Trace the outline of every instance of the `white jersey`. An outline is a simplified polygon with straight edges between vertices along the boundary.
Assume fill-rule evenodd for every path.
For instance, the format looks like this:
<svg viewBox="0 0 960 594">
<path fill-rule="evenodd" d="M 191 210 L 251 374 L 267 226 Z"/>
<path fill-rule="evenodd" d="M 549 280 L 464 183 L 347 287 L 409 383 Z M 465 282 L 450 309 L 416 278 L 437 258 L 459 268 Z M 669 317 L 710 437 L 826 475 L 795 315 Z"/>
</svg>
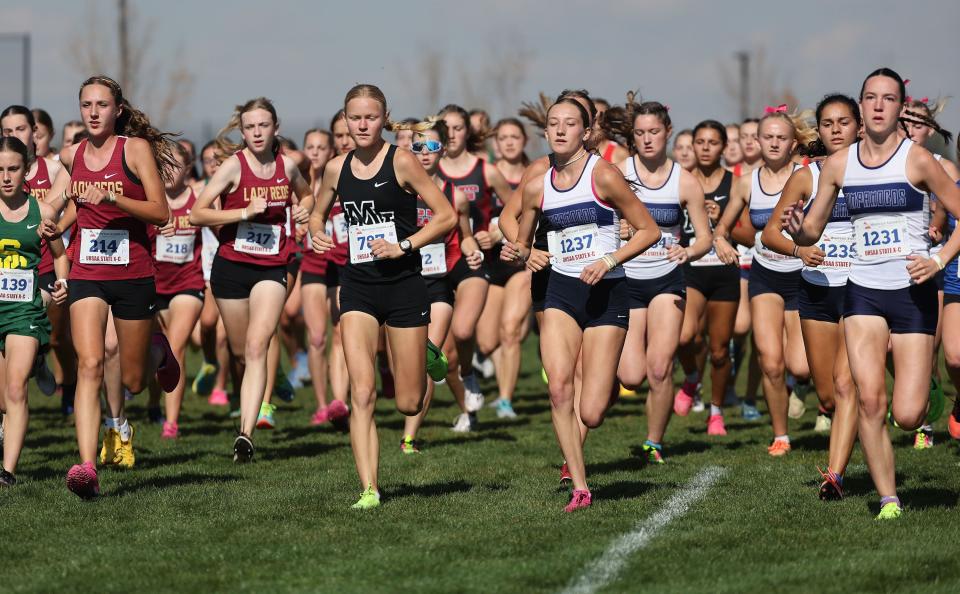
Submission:
<svg viewBox="0 0 960 594">
<path fill-rule="evenodd" d="M 853 227 L 843 191 L 840 190 L 823 233 L 817 243 L 818 248 L 825 253 L 823 263 L 816 267 L 803 266 L 801 275 L 804 280 L 814 285 L 835 287 L 846 285 L 850 270 L 856 256 L 856 246 Z M 808 210 L 815 200 L 818 187 L 821 164 L 818 162 L 808 165 L 812 178 L 812 193 L 804 210 Z"/>
<path fill-rule="evenodd" d="M 907 157 L 914 142 L 904 139 L 893 155 L 884 163 L 876 167 L 867 167 L 862 164 L 859 155 L 859 142 L 850 147 L 842 187 L 854 228 L 857 254 L 848 280 L 861 286 L 874 289 L 889 290 L 908 288 L 912 283 L 907 269 L 907 255 L 928 257 L 930 244 L 928 232 L 929 218 L 929 196 L 912 185 L 906 175 Z"/>
<path fill-rule="evenodd" d="M 201 236 L 202 242 L 201 257 L 204 280 L 208 282 L 211 274 L 213 261 L 218 251 L 219 242 L 214 232 L 208 227 L 202 227 Z"/>
<path fill-rule="evenodd" d="M 581 176 L 574 186 L 566 190 L 558 190 L 553 183 L 555 172 L 553 166 L 545 173 L 542 211 L 548 230 L 548 250 L 551 255 L 552 272 L 571 277 L 578 277 L 587 266 L 619 248 L 619 214 L 612 205 L 606 204 L 594 193 L 593 180 L 593 171 L 600 157 L 594 154 L 589 154 Z M 621 265 L 606 273 L 605 278 L 621 278 L 625 275 Z"/>
<path fill-rule="evenodd" d="M 760 174 L 762 166 L 751 172 L 751 189 L 749 207 L 749 215 L 752 224 L 757 231 L 755 238 L 755 250 L 753 262 L 771 271 L 785 273 L 799 271 L 803 266 L 802 261 L 798 258 L 783 255 L 773 251 L 762 244 L 761 235 L 781 196 L 782 190 L 774 194 L 769 194 L 764 191 L 760 179 Z M 782 232 L 785 237 L 789 237 L 788 233 Z"/>
<path fill-rule="evenodd" d="M 678 264 L 670 260 L 667 255 L 671 246 L 680 244 L 680 239 L 684 218 L 679 195 L 681 169 L 675 161 L 667 179 L 659 188 L 649 188 L 643 184 L 637 171 L 635 158 L 631 158 L 629 171 L 626 176 L 627 182 L 633 182 L 634 192 L 650 213 L 660 229 L 661 237 L 659 241 L 633 259 L 623 264 L 627 278 L 646 280 L 662 277 L 677 268 Z"/>
<path fill-rule="evenodd" d="M 943 248 L 946 240 L 944 240 L 937 244 L 931 246 L 929 252 L 931 257 L 935 254 L 939 254 Z M 941 154 L 933 154 L 934 158 L 939 162 L 941 162 L 943 158 Z M 937 202 L 937 196 L 931 193 L 930 196 L 932 202 Z M 938 208 L 943 208 L 943 206 L 939 204 Z"/>
</svg>

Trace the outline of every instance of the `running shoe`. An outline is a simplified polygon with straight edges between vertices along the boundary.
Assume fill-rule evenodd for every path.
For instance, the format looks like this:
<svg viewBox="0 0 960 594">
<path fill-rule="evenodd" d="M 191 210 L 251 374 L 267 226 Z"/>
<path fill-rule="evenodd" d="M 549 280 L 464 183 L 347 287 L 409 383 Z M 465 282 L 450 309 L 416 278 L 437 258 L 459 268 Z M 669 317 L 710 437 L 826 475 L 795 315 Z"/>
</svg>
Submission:
<svg viewBox="0 0 960 594">
<path fill-rule="evenodd" d="M 283 370 L 278 369 L 274 387 L 273 394 L 285 402 L 292 402 L 295 397 L 295 389 L 288 380 L 286 374 L 280 373 Z"/>
<path fill-rule="evenodd" d="M 933 438 L 932 431 L 921 428 L 915 431 L 914 449 L 919 450 L 929 449 L 933 447 L 934 443 Z"/>
<path fill-rule="evenodd" d="M 739 404 L 740 400 L 735 391 L 734 387 L 731 382 L 727 387 L 724 397 L 723 406 L 735 406 Z"/>
<path fill-rule="evenodd" d="M 325 424 L 328 420 L 328 407 L 323 407 L 316 410 L 316 412 L 312 415 L 310 423 L 313 426 L 319 426 Z"/>
<path fill-rule="evenodd" d="M 931 379 L 929 394 L 929 401 L 928 410 L 926 418 L 926 424 L 931 425 L 941 417 L 945 408 L 946 398 L 939 379 L 934 376 Z"/>
<path fill-rule="evenodd" d="M 99 456 L 99 464 L 106 465 L 115 464 L 117 459 L 117 452 L 121 440 L 120 435 L 118 430 L 114 428 L 107 429 L 103 439 L 101 450 Z"/>
<path fill-rule="evenodd" d="M 898 519 L 902 516 L 903 509 L 900 505 L 894 502 L 890 502 L 882 506 L 880 511 L 875 520 L 893 520 Z"/>
<path fill-rule="evenodd" d="M 0 468 L 0 488 L 8 487 L 12 487 L 16 485 L 17 481 L 14 475 L 4 469 Z"/>
<path fill-rule="evenodd" d="M 495 375 L 496 371 L 495 365 L 490 357 L 483 357 L 481 360 L 479 353 L 475 352 L 472 361 L 472 366 L 475 371 L 480 374 L 486 379 L 490 379 Z"/>
<path fill-rule="evenodd" d="M 576 511 L 580 509 L 584 509 L 591 506 L 592 502 L 592 495 L 590 491 L 583 489 L 575 489 L 572 494 L 570 501 L 563 511 L 569 513 Z"/>
<path fill-rule="evenodd" d="M 455 418 L 455 420 L 451 430 L 458 433 L 468 433 L 474 430 L 475 426 L 475 415 L 468 413 L 462 413 Z"/>
<path fill-rule="evenodd" d="M 224 390 L 218 389 L 213 389 L 210 393 L 207 401 L 208 405 L 215 406 L 229 406 L 229 399 L 227 394 Z"/>
<path fill-rule="evenodd" d="M 687 416 L 690 412 L 693 405 L 693 399 L 697 389 L 697 383 L 684 381 L 680 388 L 677 392 L 674 399 L 673 408 L 675 413 L 680 416 Z"/>
<path fill-rule="evenodd" d="M 192 389 L 195 394 L 199 396 L 208 396 L 212 397 L 216 380 L 219 370 L 219 366 L 217 362 L 212 363 L 204 361 L 201 366 L 192 384 Z"/>
<path fill-rule="evenodd" d="M 819 498 L 824 501 L 830 501 L 841 500 L 843 497 L 843 477 L 829 470 L 829 467 L 826 473 L 818 467 L 817 470 L 821 474 L 823 481 L 819 488 Z"/>
<path fill-rule="evenodd" d="M 472 413 L 482 409 L 484 398 L 477 379 L 475 375 L 472 374 L 462 379 L 465 391 L 464 400 L 464 404 L 467 411 Z"/>
<path fill-rule="evenodd" d="M 233 447 L 234 455 L 233 459 L 235 463 L 247 463 L 251 462 L 254 456 L 254 446 L 250 437 L 240 432 L 235 439 L 234 445 Z"/>
<path fill-rule="evenodd" d="M 234 409 L 229 412 L 228 417 L 232 419 L 239 419 L 242 415 L 242 410 L 241 410 L 238 405 L 238 408 Z"/>
<path fill-rule="evenodd" d="M 707 423 L 707 435 L 716 436 L 723 436 L 727 435 L 723 415 L 718 414 L 716 415 L 709 415 Z"/>
<path fill-rule="evenodd" d="M 364 510 L 376 508 L 380 505 L 380 494 L 373 489 L 372 485 L 367 487 L 367 489 L 363 491 L 358 501 L 352 505 L 352 509 L 357 509 Z"/>
<path fill-rule="evenodd" d="M 706 407 L 702 400 L 700 392 L 700 386 L 698 383 L 698 389 L 696 393 L 693 398 L 693 403 L 691 411 L 696 413 L 700 413 L 706 411 Z"/>
<path fill-rule="evenodd" d="M 405 436 L 401 439 L 400 446 L 401 454 L 407 455 L 420 454 L 419 443 L 411 436 Z"/>
<path fill-rule="evenodd" d="M 295 357 L 297 374 L 298 378 L 302 385 L 306 385 L 312 383 L 312 378 L 309 366 L 309 362 L 307 354 L 305 351 L 298 351 Z"/>
<path fill-rule="evenodd" d="M 435 345 L 429 340 L 427 340 L 426 347 L 426 370 L 431 379 L 435 382 L 444 380 L 448 371 L 448 359 L 441 349 Z"/>
<path fill-rule="evenodd" d="M 628 388 L 621 384 L 620 383 L 619 392 L 619 397 L 624 398 L 633 398 L 637 397 L 637 392 Z"/>
<path fill-rule="evenodd" d="M 648 443 L 642 444 L 643 460 L 646 464 L 654 464 L 661 465 L 666 463 L 662 455 L 661 448 L 656 447 Z"/>
<path fill-rule="evenodd" d="M 564 462 L 561 467 L 560 472 L 560 483 L 564 484 L 572 482 L 572 476 L 569 470 L 569 468 L 566 462 Z"/>
<path fill-rule="evenodd" d="M 75 391 L 76 387 L 75 384 L 70 386 L 64 386 L 61 398 L 61 413 L 66 416 L 73 414 L 74 410 Z"/>
<path fill-rule="evenodd" d="M 544 384 L 548 384 L 548 377 L 545 368 L 541 367 L 541 377 L 542 381 Z"/>
<path fill-rule="evenodd" d="M 135 457 L 133 445 L 133 441 L 135 433 L 135 428 L 131 423 L 130 428 L 130 439 L 124 442 L 118 429 L 116 433 L 117 444 L 113 463 L 122 468 L 132 468 L 135 464 Z"/>
<path fill-rule="evenodd" d="M 295 390 L 305 387 L 300 377 L 300 373 L 297 367 L 292 367 L 286 374 L 286 380 L 289 385 Z"/>
<path fill-rule="evenodd" d="M 56 392 L 57 386 L 56 380 L 53 374 L 47 364 L 46 356 L 42 353 L 38 353 L 36 357 L 32 374 L 40 391 L 47 396 L 51 396 Z"/>
<path fill-rule="evenodd" d="M 175 422 L 168 421 L 163 423 L 161 435 L 161 439 L 165 439 L 174 440 L 178 438 L 179 431 L 178 430 L 178 424 Z"/>
<path fill-rule="evenodd" d="M 349 418 L 350 412 L 345 403 L 339 400 L 333 399 L 327 407 L 327 420 L 338 429 L 342 431 L 349 429 Z"/>
<path fill-rule="evenodd" d="M 100 495 L 100 488 L 96 469 L 91 462 L 86 462 L 82 464 L 74 465 L 68 472 L 66 479 L 68 489 L 82 499 L 91 499 Z"/>
<path fill-rule="evenodd" d="M 163 415 L 163 412 L 160 406 L 149 406 L 147 410 L 148 416 L 148 421 L 152 424 L 161 424 L 165 422 L 165 419 Z"/>
<path fill-rule="evenodd" d="M 779 457 L 784 456 L 791 451 L 791 445 L 789 442 L 775 439 L 772 444 L 768 448 L 768 454 L 775 457 Z"/>
<path fill-rule="evenodd" d="M 804 401 L 797 395 L 796 390 L 792 390 L 789 396 L 788 413 L 788 417 L 794 419 L 798 419 L 802 417 L 806 411 L 806 407 Z"/>
<path fill-rule="evenodd" d="M 955 398 L 953 409 L 948 419 L 948 427 L 951 437 L 960 441 L 960 395 Z"/>
<path fill-rule="evenodd" d="M 814 428 L 814 431 L 818 433 L 830 433 L 832 425 L 832 418 L 822 413 L 817 416 Z"/>
<path fill-rule="evenodd" d="M 752 421 L 759 420 L 762 416 L 756 406 L 755 401 L 753 404 L 744 400 L 741 404 L 741 415 L 744 420 Z"/>
<path fill-rule="evenodd" d="M 513 409 L 511 401 L 506 399 L 500 398 L 498 402 L 496 410 L 497 417 L 503 419 L 515 419 L 518 415 Z"/>
<path fill-rule="evenodd" d="M 162 332 L 155 332 L 152 337 L 152 344 L 160 348 L 164 354 L 162 361 L 156 370 L 156 376 L 159 384 L 162 390 L 167 393 L 171 393 L 175 391 L 180 381 L 181 373 L 180 365 L 176 358 L 166 337 Z"/>
<path fill-rule="evenodd" d="M 275 419 L 274 414 L 278 406 L 267 403 L 263 403 L 260 408 L 259 414 L 256 423 L 256 427 L 260 429 L 275 429 Z"/>
</svg>

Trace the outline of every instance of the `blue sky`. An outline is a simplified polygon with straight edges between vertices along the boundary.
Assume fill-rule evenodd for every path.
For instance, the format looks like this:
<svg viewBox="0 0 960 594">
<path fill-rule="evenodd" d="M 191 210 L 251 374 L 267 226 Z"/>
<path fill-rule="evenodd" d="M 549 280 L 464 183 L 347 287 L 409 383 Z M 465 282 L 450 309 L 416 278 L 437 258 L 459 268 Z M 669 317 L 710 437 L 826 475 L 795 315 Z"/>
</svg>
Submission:
<svg viewBox="0 0 960 594">
<path fill-rule="evenodd" d="M 426 104 L 428 82 L 421 70 L 427 54 L 442 55 L 441 102 L 488 102 L 493 116 L 509 115 L 502 103 L 534 98 L 541 89 L 552 95 L 565 87 L 581 87 L 618 102 L 628 88 L 640 88 L 644 97 L 669 104 L 676 126 L 686 126 L 709 116 L 728 121 L 737 117 L 737 102 L 724 91 L 724 69 L 735 73 L 733 53 L 764 48 L 771 88 L 789 87 L 806 107 L 832 90 L 856 93 L 865 74 L 879 65 L 889 65 L 913 81 L 908 90 L 914 96 L 954 95 L 940 121 L 955 133 L 960 127 L 960 2 L 917 0 L 910 2 L 811 0 L 800 2 L 607 0 L 600 2 L 504 0 L 442 1 L 314 2 L 233 0 L 229 2 L 131 0 L 142 23 L 153 23 L 151 66 L 145 69 L 154 86 L 148 97 L 133 97 L 135 103 L 152 106 L 160 101 L 166 70 L 179 52 L 196 81 L 192 94 L 178 107 L 167 126 L 197 140 L 226 123 L 233 105 L 262 94 L 275 100 L 285 133 L 299 142 L 304 128 L 327 121 L 355 82 L 372 82 L 383 87 L 395 117 L 424 114 L 440 106 Z M 48 0 L 4 7 L 0 32 L 29 31 L 33 41 L 33 105 L 47 107 L 58 124 L 77 116 L 76 95 L 79 82 L 89 73 L 80 71 L 71 57 L 81 50 L 70 41 L 82 36 L 97 40 L 110 52 L 116 29 L 114 0 Z M 18 73 L 10 44 L 0 44 L 0 101 L 19 101 Z M 488 75 L 523 54 L 526 71 L 511 97 L 504 97 Z M 100 18 L 91 32 L 91 15 Z"/>
</svg>

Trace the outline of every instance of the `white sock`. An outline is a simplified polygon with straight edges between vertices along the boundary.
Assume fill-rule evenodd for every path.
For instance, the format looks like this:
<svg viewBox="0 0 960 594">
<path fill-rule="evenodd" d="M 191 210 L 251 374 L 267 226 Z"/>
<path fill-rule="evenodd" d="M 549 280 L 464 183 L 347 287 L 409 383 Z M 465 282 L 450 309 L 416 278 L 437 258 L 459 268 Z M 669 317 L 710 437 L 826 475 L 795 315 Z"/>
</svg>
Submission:
<svg viewBox="0 0 960 594">
<path fill-rule="evenodd" d="M 126 442 L 130 440 L 131 434 L 131 427 L 127 419 L 123 418 L 122 422 L 118 423 L 116 427 L 120 433 L 122 441 Z"/>
<path fill-rule="evenodd" d="M 722 416 L 723 414 L 722 408 L 712 404 L 711 403 L 710 410 L 710 415 L 713 416 L 718 415 Z"/>
<path fill-rule="evenodd" d="M 776 441 L 780 441 L 784 442 L 788 444 L 790 443 L 790 439 L 788 435 L 782 435 L 778 436 L 775 436 L 774 440 Z"/>
<path fill-rule="evenodd" d="M 118 429 L 120 422 L 120 418 L 115 418 L 107 417 L 104 422 L 106 429 Z"/>
</svg>

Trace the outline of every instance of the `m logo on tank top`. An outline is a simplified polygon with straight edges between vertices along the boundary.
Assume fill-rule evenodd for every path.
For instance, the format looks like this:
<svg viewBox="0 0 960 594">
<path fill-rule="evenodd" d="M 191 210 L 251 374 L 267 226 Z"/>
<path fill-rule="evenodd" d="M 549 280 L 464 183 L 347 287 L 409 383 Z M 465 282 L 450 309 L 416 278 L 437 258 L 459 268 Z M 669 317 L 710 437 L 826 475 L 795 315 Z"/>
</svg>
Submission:
<svg viewBox="0 0 960 594">
<path fill-rule="evenodd" d="M 390 222 L 394 220 L 394 211 L 377 212 L 374 201 L 363 201 L 358 203 L 350 201 L 343 201 L 342 205 L 349 225 L 353 226 L 374 224 L 386 222 Z"/>
</svg>

